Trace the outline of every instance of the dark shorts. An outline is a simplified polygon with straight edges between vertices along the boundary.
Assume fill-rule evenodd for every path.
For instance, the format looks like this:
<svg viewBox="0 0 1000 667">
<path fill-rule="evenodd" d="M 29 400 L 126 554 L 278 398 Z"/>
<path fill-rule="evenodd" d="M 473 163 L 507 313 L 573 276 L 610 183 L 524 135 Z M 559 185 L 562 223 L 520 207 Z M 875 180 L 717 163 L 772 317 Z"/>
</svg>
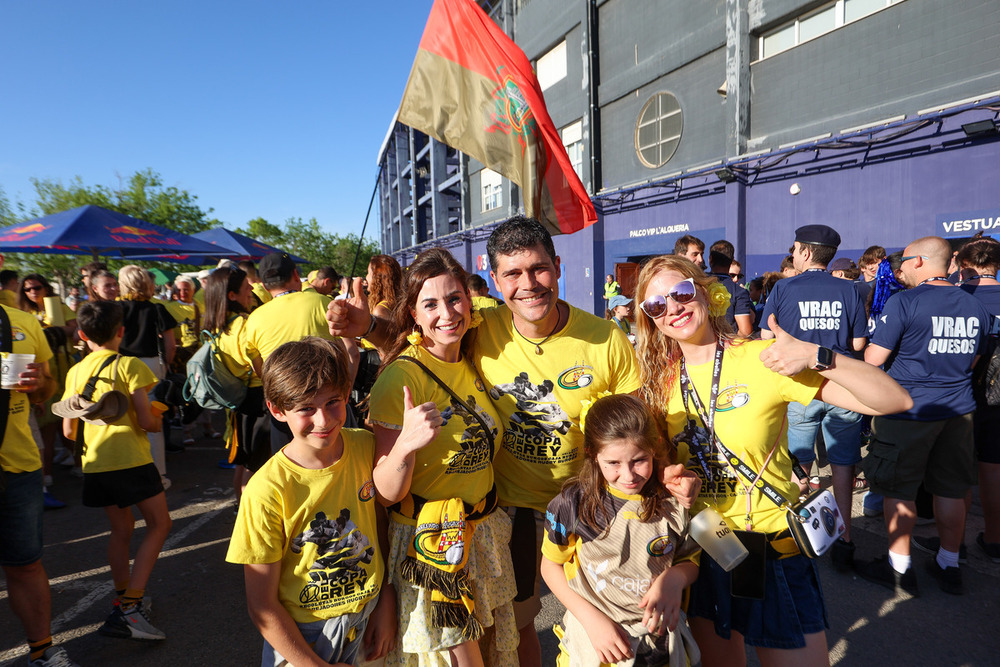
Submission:
<svg viewBox="0 0 1000 667">
<path fill-rule="evenodd" d="M 137 467 L 112 471 L 84 474 L 82 501 L 85 507 L 104 507 L 116 505 L 120 508 L 129 507 L 163 492 L 164 490 L 159 472 L 153 463 Z"/>
<path fill-rule="evenodd" d="M 250 387 L 242 404 L 234 412 L 237 446 L 233 463 L 244 466 L 254 473 L 271 457 L 270 431 L 271 419 L 265 405 L 262 387 Z"/>
<path fill-rule="evenodd" d="M 6 482 L 6 489 L 0 493 L 0 565 L 7 567 L 21 567 L 33 564 L 41 558 L 43 542 L 42 537 L 42 518 L 44 507 L 42 484 L 42 469 L 33 472 L 21 473 L 3 472 Z"/>
<path fill-rule="evenodd" d="M 906 501 L 915 501 L 921 482 L 931 495 L 947 498 L 964 498 L 969 489 L 977 482 L 973 436 L 973 413 L 963 415 L 932 421 L 920 421 L 874 417 L 872 425 L 873 437 L 863 464 L 865 475 L 873 492 L 891 498 Z"/>
<path fill-rule="evenodd" d="M 747 645 L 766 648 L 787 649 L 803 648 L 806 644 L 805 636 L 823 631 L 829 627 L 816 562 L 802 555 L 797 555 L 782 559 L 767 560 L 764 600 L 755 600 L 733 597 L 730 593 L 730 573 L 725 572 L 707 553 L 703 552 L 698 578 L 692 587 L 688 616 L 705 618 L 714 622 L 716 634 L 726 640 L 730 639 L 732 631 L 740 632 Z"/>
<path fill-rule="evenodd" d="M 1000 407 L 982 407 L 977 409 L 974 416 L 974 437 L 977 459 L 980 463 L 1000 464 Z"/>
</svg>

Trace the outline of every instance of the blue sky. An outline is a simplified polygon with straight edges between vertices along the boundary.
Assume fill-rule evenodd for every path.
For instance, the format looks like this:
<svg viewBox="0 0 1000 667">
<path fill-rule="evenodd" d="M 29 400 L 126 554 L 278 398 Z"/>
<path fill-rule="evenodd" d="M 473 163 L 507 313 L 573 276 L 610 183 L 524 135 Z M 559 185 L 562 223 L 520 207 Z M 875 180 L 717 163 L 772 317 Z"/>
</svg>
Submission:
<svg viewBox="0 0 1000 667">
<path fill-rule="evenodd" d="M 360 232 L 375 181 L 378 151 L 400 99 L 432 0 L 396 0 L 360 3 L 343 0 L 300 0 L 293 2 L 250 0 L 172 0 L 165 2 L 94 0 L 0 1 L 0 186 L 11 203 L 34 201 L 30 177 L 68 182 L 78 175 L 87 184 L 113 186 L 136 171 L 151 167 L 166 183 L 197 195 L 199 205 L 232 229 L 258 216 L 278 225 L 290 217 L 315 218 L 331 233 Z M 377 239 L 377 207 L 372 214 L 366 235 Z"/>
</svg>

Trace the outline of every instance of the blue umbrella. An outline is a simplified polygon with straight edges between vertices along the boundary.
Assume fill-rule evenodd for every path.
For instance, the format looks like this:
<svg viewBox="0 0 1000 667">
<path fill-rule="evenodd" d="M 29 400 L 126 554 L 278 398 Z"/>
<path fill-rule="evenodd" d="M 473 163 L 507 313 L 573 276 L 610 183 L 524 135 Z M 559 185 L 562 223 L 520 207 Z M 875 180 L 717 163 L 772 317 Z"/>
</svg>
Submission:
<svg viewBox="0 0 1000 667">
<path fill-rule="evenodd" d="M 185 234 L 94 205 L 87 205 L 24 222 L 0 229 L 0 250 L 7 252 L 90 255 L 118 256 L 139 259 L 152 259 L 190 263 L 198 255 L 232 256 L 236 253 L 222 251 L 219 247 Z"/>
<path fill-rule="evenodd" d="M 246 236 L 220 227 L 194 233 L 191 237 L 211 244 L 214 252 L 188 257 L 184 262 L 195 265 L 212 264 L 218 263 L 219 259 L 226 258 L 236 261 L 249 260 L 256 262 L 266 255 L 271 253 L 284 251 Z M 167 258 L 155 256 L 137 256 L 129 255 L 130 259 L 162 260 Z M 289 257 L 296 263 L 308 263 L 309 260 L 289 253 Z"/>
</svg>

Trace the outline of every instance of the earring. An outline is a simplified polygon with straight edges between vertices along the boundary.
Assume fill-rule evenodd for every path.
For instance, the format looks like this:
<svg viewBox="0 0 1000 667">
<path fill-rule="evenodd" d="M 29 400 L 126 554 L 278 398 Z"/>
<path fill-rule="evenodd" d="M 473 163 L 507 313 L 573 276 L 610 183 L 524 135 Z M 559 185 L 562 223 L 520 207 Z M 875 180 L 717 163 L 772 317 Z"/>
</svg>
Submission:
<svg viewBox="0 0 1000 667">
<path fill-rule="evenodd" d="M 422 333 L 418 325 L 415 324 L 411 333 L 407 335 L 407 341 L 412 345 L 416 346 L 420 346 L 423 342 L 423 338 Z"/>
</svg>

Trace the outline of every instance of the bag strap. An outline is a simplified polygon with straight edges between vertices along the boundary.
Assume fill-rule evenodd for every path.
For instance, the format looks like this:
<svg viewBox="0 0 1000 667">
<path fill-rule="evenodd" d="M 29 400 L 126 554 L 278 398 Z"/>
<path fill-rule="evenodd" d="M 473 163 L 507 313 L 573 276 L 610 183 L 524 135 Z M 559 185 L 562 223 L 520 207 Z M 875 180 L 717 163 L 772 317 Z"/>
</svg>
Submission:
<svg viewBox="0 0 1000 667">
<path fill-rule="evenodd" d="M 436 382 L 440 386 L 460 405 L 468 412 L 475 417 L 483 431 L 489 443 L 490 459 L 492 460 L 495 448 L 494 439 L 492 431 L 488 426 L 478 411 L 474 409 L 464 400 L 460 397 L 445 383 L 423 363 L 412 357 L 401 355 L 396 360 L 406 360 L 414 364 L 420 368 Z"/>
<path fill-rule="evenodd" d="M 117 379 L 117 362 L 121 355 L 115 355 L 107 357 L 93 376 L 89 379 L 84 388 L 80 393 L 81 397 L 91 402 L 93 395 L 96 390 L 96 386 L 100 375 L 112 362 L 116 362 L 111 379 L 113 389 Z"/>
<path fill-rule="evenodd" d="M 12 353 L 13 343 L 13 335 L 9 317 L 4 307 L 0 306 L 0 352 L 8 353 Z M 0 388 L 0 444 L 1 446 L 5 438 L 10 406 L 11 392 L 9 389 Z M 2 469 L 0 469 L 0 490 L 5 489 L 5 481 L 3 477 Z"/>
</svg>

